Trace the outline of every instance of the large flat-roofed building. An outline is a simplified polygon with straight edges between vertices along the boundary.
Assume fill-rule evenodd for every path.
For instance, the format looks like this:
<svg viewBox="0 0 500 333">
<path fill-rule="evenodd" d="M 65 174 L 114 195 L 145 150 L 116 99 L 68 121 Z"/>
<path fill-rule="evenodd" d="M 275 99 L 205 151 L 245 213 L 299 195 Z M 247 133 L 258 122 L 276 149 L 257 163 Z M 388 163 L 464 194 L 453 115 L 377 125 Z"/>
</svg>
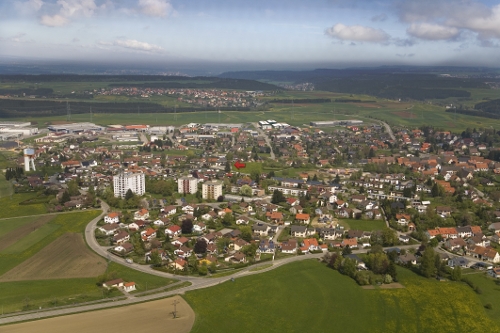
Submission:
<svg viewBox="0 0 500 333">
<path fill-rule="evenodd" d="M 324 126 L 344 126 L 355 125 L 359 125 L 363 124 L 363 121 L 359 120 L 337 120 L 335 121 L 314 121 L 310 122 L 310 125 L 313 126 L 317 127 Z"/>
<path fill-rule="evenodd" d="M 138 195 L 143 195 L 145 192 L 145 175 L 142 173 L 134 173 L 126 172 L 113 176 L 114 196 L 124 198 L 126 194 L 129 189 L 134 193 Z"/>
<path fill-rule="evenodd" d="M 179 193 L 188 194 L 194 194 L 197 192 L 198 188 L 198 179 L 191 176 L 186 176 L 188 177 L 182 177 L 178 179 L 178 191 Z"/>
<path fill-rule="evenodd" d="M 220 181 L 207 181 L 202 184 L 202 197 L 203 199 L 212 200 L 217 200 L 221 195 L 222 197 L 222 182 Z"/>
<path fill-rule="evenodd" d="M 73 133 L 77 133 L 87 131 L 100 131 L 104 130 L 104 127 L 97 125 L 93 123 L 85 122 L 81 122 L 83 123 L 76 123 L 57 125 L 51 125 L 47 127 L 51 131 L 56 132 Z"/>
</svg>

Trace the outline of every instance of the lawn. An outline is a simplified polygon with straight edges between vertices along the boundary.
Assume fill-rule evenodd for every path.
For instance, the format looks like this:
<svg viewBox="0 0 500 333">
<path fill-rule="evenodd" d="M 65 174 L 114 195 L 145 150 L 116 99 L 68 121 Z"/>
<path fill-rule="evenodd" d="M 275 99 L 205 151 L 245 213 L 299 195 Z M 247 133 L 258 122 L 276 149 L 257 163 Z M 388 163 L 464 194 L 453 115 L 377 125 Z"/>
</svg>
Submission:
<svg viewBox="0 0 500 333">
<path fill-rule="evenodd" d="M 177 281 L 177 280 L 161 277 L 144 273 L 113 262 L 110 262 L 108 266 L 107 273 L 115 272 L 118 278 L 121 278 L 126 281 L 132 281 L 136 283 L 137 291 L 144 291 L 162 287 L 164 287 Z"/>
<path fill-rule="evenodd" d="M 361 288 L 351 279 L 313 260 L 307 260 L 282 266 L 272 271 L 257 275 L 239 278 L 210 288 L 187 292 L 184 297 L 196 312 L 196 320 L 192 332 L 254 332 L 258 331 L 303 332 L 416 332 L 500 332 L 500 328 L 488 317 L 482 303 L 472 289 L 462 283 L 441 282 L 431 279 L 424 279 L 405 269 L 398 270 L 403 289 L 383 289 L 365 290 Z"/>
<path fill-rule="evenodd" d="M 8 218 L 21 216 L 38 215 L 46 213 L 46 209 L 44 204 L 19 205 L 19 203 L 37 196 L 36 193 L 17 193 L 12 196 L 12 198 L 9 196 L 0 198 L 0 207 L 3 207 L 0 211 L 0 218 Z"/>
<path fill-rule="evenodd" d="M 348 229 L 355 230 L 372 231 L 377 230 L 381 230 L 387 228 L 386 223 L 382 220 L 368 220 L 346 219 L 339 219 L 339 223 Z"/>
</svg>

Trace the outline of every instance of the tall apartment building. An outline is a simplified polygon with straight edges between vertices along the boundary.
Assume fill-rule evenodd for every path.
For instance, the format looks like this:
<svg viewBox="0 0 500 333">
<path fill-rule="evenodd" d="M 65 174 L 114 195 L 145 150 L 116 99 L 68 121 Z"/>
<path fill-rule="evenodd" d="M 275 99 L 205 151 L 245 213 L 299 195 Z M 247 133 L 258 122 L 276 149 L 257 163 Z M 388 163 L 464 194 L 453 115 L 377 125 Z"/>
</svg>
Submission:
<svg viewBox="0 0 500 333">
<path fill-rule="evenodd" d="M 138 195 L 143 195 L 145 192 L 145 175 L 142 173 L 134 173 L 126 172 L 113 176 L 114 196 L 124 198 L 126 194 L 129 189 L 134 193 Z"/>
<path fill-rule="evenodd" d="M 202 184 L 202 198 L 205 199 L 210 199 L 217 200 L 219 196 L 222 196 L 222 182 L 220 181 L 207 181 Z"/>
<path fill-rule="evenodd" d="M 198 188 L 198 179 L 191 176 L 186 176 L 188 177 L 182 177 L 178 179 L 178 191 L 179 193 L 188 194 L 194 194 L 197 192 Z"/>
</svg>

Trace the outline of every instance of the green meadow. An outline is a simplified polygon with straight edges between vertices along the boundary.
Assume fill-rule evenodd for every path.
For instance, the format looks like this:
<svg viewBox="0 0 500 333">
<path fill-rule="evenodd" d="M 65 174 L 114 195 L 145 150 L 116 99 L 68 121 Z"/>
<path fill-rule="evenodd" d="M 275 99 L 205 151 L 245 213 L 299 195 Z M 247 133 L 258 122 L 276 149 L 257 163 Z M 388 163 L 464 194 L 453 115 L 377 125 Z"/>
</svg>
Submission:
<svg viewBox="0 0 500 333">
<path fill-rule="evenodd" d="M 399 289 L 362 289 L 351 279 L 313 260 L 306 260 L 285 265 L 266 273 L 238 278 L 210 288 L 187 292 L 184 297 L 196 312 L 196 320 L 192 332 L 256 332 L 260 331 L 275 332 L 372 332 L 376 333 L 429 332 L 500 332 L 500 326 L 489 317 L 482 301 L 472 289 L 463 283 L 449 282 L 439 282 L 433 279 L 425 279 L 405 269 L 398 269 L 399 279 L 405 288 Z"/>
<path fill-rule="evenodd" d="M 339 223 L 345 227 L 352 230 L 359 230 L 368 231 L 381 230 L 387 228 L 385 221 L 381 220 L 368 220 L 346 219 L 339 219 Z"/>
</svg>

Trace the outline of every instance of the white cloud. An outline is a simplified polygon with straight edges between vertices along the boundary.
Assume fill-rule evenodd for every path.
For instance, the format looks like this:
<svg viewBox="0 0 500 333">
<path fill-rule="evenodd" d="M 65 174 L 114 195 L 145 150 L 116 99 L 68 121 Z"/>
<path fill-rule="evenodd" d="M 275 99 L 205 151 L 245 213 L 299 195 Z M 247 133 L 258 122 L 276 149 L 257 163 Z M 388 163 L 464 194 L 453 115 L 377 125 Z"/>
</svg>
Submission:
<svg viewBox="0 0 500 333">
<path fill-rule="evenodd" d="M 339 23 L 330 28 L 326 29 L 325 33 L 329 36 L 343 41 L 368 42 L 372 42 L 376 43 L 387 42 L 390 37 L 386 32 L 380 29 L 376 29 L 359 25 L 346 26 L 346 25 Z"/>
<path fill-rule="evenodd" d="M 453 18 L 448 21 L 448 24 L 463 28 L 468 29 L 478 34 L 480 38 L 495 38 L 500 39 L 500 5 L 493 6 L 487 13 L 483 13 L 483 15 L 465 15 L 460 18 Z"/>
<path fill-rule="evenodd" d="M 88 17 L 92 16 L 97 7 L 94 0 L 58 0 L 57 3 L 61 6 L 60 13 L 62 16 L 67 17 L 77 16 L 80 15 Z"/>
<path fill-rule="evenodd" d="M 173 8 L 169 1 L 165 0 L 139 0 L 139 5 L 141 12 L 147 15 L 157 17 L 164 17 L 168 16 L 173 13 Z"/>
<path fill-rule="evenodd" d="M 66 25 L 69 21 L 68 19 L 58 14 L 51 16 L 47 15 L 43 15 L 40 20 L 40 24 L 50 27 L 57 27 Z"/>
<path fill-rule="evenodd" d="M 113 42 L 113 45 L 116 46 L 137 50 L 151 52 L 159 52 L 164 51 L 162 47 L 156 45 L 129 39 L 125 40 L 121 39 Z M 108 44 L 104 44 L 104 42 L 103 41 L 102 45 L 110 45 Z"/>
<path fill-rule="evenodd" d="M 460 30 L 454 27 L 449 27 L 431 23 L 413 23 L 408 27 L 406 31 L 410 36 L 422 39 L 429 40 L 446 40 L 455 39 L 460 34 Z"/>
<path fill-rule="evenodd" d="M 37 12 L 41 9 L 44 4 L 44 1 L 40 0 L 29 0 L 25 1 L 17 1 L 13 2 L 14 7 L 16 11 L 23 15 L 31 15 Z"/>
<path fill-rule="evenodd" d="M 412 35 L 419 38 L 431 40 L 454 40 L 459 34 L 468 32 L 472 33 L 471 38 L 477 38 L 481 41 L 489 39 L 500 39 L 500 5 L 489 6 L 477 0 L 421 0 L 417 1 L 409 0 L 396 0 L 398 14 L 401 21 L 410 24 L 407 32 Z"/>
</svg>

